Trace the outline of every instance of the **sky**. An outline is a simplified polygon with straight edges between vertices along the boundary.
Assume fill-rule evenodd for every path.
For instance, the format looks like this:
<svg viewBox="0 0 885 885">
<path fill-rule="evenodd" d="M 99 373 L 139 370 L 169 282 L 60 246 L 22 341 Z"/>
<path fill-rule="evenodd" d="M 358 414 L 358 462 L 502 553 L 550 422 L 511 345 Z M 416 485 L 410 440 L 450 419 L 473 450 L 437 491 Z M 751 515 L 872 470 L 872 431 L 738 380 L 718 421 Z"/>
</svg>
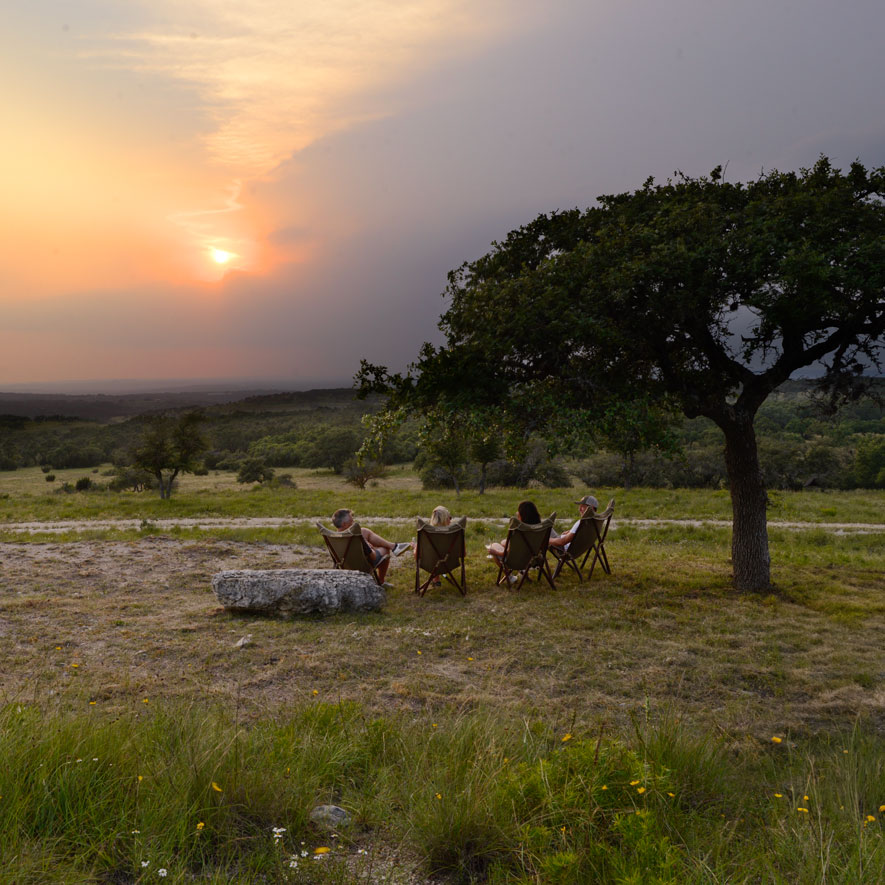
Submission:
<svg viewBox="0 0 885 885">
<path fill-rule="evenodd" d="M 90 382 L 96 390 L 118 381 L 266 381 L 298 388 L 349 383 L 362 358 L 403 370 L 426 340 L 438 342 L 446 274 L 544 211 L 590 206 L 598 195 L 637 189 L 649 176 L 702 175 L 722 164 L 730 181 L 812 165 L 822 152 L 843 168 L 857 158 L 868 167 L 885 166 L 885 4 L 877 0 L 301 0 L 3 0 L 0 17 L 0 390 Z"/>
</svg>

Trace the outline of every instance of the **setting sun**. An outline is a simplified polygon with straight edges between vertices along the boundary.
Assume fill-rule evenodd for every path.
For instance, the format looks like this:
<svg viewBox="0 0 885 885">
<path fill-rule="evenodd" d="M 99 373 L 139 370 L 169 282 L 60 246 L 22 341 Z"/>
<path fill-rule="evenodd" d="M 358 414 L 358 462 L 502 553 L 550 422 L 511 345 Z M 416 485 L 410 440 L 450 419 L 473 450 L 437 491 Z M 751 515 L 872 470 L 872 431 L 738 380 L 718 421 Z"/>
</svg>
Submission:
<svg viewBox="0 0 885 885">
<path fill-rule="evenodd" d="M 217 264 L 225 264 L 233 258 L 233 253 L 223 250 L 215 248 L 211 248 L 210 251 L 212 258 Z"/>
</svg>

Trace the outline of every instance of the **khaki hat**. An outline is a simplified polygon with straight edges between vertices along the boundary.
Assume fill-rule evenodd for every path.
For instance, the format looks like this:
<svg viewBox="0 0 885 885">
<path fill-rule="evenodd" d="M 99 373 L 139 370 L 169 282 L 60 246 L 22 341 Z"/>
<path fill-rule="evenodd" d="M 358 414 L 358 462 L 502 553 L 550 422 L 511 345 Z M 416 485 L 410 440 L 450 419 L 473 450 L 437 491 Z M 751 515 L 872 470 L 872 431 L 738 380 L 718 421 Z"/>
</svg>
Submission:
<svg viewBox="0 0 885 885">
<path fill-rule="evenodd" d="M 594 496 L 590 495 L 586 495 L 574 503 L 581 505 L 586 505 L 593 508 L 594 510 L 598 510 L 599 506 L 599 502 Z"/>
</svg>

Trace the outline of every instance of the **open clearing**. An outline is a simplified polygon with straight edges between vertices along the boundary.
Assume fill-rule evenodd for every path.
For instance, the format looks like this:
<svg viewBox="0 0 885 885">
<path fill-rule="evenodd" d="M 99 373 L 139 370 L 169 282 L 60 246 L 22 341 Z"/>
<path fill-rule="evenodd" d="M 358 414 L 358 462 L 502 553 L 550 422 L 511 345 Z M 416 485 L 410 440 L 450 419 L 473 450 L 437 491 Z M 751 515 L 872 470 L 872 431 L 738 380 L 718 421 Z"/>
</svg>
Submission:
<svg viewBox="0 0 885 885">
<path fill-rule="evenodd" d="M 691 720 L 766 740 L 771 732 L 847 729 L 859 715 L 885 728 L 885 606 L 882 568 L 854 568 L 849 580 L 839 582 L 839 554 L 825 552 L 832 561 L 785 570 L 783 591 L 765 598 L 733 594 L 727 587 L 726 531 L 706 528 L 720 536 L 711 555 L 706 535 L 696 548 L 633 528 L 608 543 L 614 575 L 595 574 L 590 585 L 562 578 L 556 593 L 533 584 L 518 594 L 494 586 L 494 569 L 482 558 L 469 559 L 470 592 L 465 600 L 448 588 L 418 600 L 410 591 L 414 572 L 408 555 L 394 562 L 387 608 L 382 614 L 294 620 L 236 616 L 220 609 L 210 587 L 211 574 L 229 568 L 326 567 L 328 558 L 321 547 L 203 538 L 188 541 L 155 534 L 136 540 L 0 544 L 0 689 L 4 701 L 26 700 L 43 705 L 99 705 L 108 713 L 170 698 L 200 698 L 240 704 L 255 717 L 298 701 L 353 699 L 374 710 L 451 711 L 481 707 L 573 728 L 623 725 L 638 710 L 672 708 Z"/>
</svg>

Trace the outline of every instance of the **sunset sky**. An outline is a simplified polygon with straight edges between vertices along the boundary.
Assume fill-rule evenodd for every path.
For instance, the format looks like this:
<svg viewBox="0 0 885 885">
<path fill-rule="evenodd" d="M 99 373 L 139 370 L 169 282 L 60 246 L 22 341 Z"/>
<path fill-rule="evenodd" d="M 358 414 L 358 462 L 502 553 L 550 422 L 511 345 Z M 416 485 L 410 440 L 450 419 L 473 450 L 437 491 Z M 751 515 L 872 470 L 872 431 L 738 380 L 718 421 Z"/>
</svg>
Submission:
<svg viewBox="0 0 885 885">
<path fill-rule="evenodd" d="M 437 332 L 446 273 L 544 210 L 589 206 L 597 195 L 636 188 L 650 175 L 703 174 L 722 163 L 731 181 L 812 164 L 821 152 L 838 164 L 885 165 L 885 4 L 877 0 L 411 0 L 30 0 L 3 4 L 0 36 L 0 391 L 32 383 L 125 379 L 264 380 L 304 387 L 348 382 L 362 357 L 402 369 Z"/>
</svg>

